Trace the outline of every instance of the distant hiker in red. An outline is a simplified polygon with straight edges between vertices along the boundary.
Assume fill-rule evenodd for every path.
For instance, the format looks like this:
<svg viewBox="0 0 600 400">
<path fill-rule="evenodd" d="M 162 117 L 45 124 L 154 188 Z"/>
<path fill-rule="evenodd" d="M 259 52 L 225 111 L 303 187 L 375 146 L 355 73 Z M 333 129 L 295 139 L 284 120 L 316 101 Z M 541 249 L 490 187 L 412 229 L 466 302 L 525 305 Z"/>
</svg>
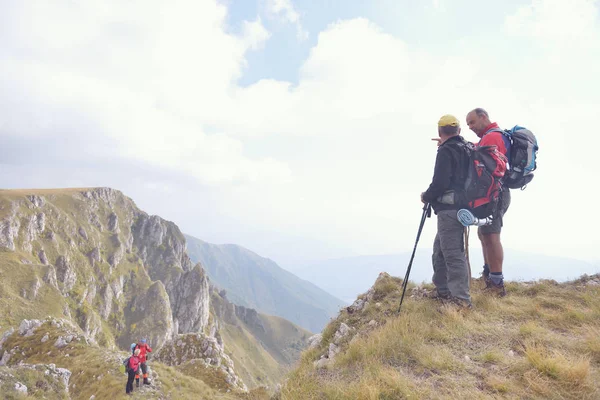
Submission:
<svg viewBox="0 0 600 400">
<path fill-rule="evenodd" d="M 127 367 L 128 378 L 126 386 L 126 394 L 132 395 L 133 390 L 133 382 L 138 372 L 140 363 L 139 355 L 141 350 L 135 349 L 133 355 L 129 359 Z"/>
<path fill-rule="evenodd" d="M 152 352 L 151 347 L 147 343 L 147 339 L 141 339 L 139 343 L 136 345 L 135 349 L 140 351 L 139 356 L 140 361 L 140 365 L 143 375 L 143 384 L 150 385 L 148 378 L 147 362 L 147 358 L 146 354 Z M 139 370 L 135 377 L 136 381 L 136 386 L 139 387 Z"/>
</svg>

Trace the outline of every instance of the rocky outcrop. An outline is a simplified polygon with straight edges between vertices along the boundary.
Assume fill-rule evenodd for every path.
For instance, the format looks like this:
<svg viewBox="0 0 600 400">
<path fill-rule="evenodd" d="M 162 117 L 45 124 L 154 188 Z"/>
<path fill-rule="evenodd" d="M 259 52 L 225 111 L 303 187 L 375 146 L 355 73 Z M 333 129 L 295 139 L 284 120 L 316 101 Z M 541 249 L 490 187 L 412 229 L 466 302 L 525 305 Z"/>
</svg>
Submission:
<svg viewBox="0 0 600 400">
<path fill-rule="evenodd" d="M 123 196 L 121 192 L 110 188 L 104 187 L 99 187 L 88 190 L 85 190 L 80 193 L 82 197 L 91 201 L 88 202 L 97 205 L 104 203 L 108 206 L 111 210 L 118 201 L 119 197 Z"/>
<path fill-rule="evenodd" d="M 225 353 L 222 345 L 215 338 L 200 334 L 187 334 L 183 335 L 179 335 L 171 341 L 165 344 L 155 356 L 155 359 L 168 365 L 177 366 L 193 360 L 202 360 L 206 365 L 216 367 L 226 375 L 226 381 L 234 388 L 247 391 L 247 387 L 237 375 L 234 370 L 234 364 L 230 357 Z"/>
<path fill-rule="evenodd" d="M 15 249 L 15 241 L 18 237 L 20 225 L 20 219 L 13 217 L 6 218 L 0 222 L 0 248 L 5 248 L 14 251 Z"/>
<path fill-rule="evenodd" d="M 85 293 L 83 297 L 83 300 L 87 301 L 88 304 L 92 305 L 97 293 L 97 288 L 93 278 L 91 278 L 87 285 Z"/>
<path fill-rule="evenodd" d="M 137 219 L 132 227 L 133 240 L 133 244 L 138 250 L 138 254 L 144 264 L 148 266 L 148 270 L 150 277 L 154 280 L 165 280 L 164 269 L 171 268 L 179 269 L 183 271 L 190 271 L 193 267 L 192 263 L 185 251 L 185 239 L 183 235 L 175 224 L 164 220 L 157 216 L 151 216 L 144 213 L 137 215 Z"/>
<path fill-rule="evenodd" d="M 61 319 L 57 319 L 53 317 L 48 317 L 44 320 L 22 320 L 19 326 L 18 330 L 11 329 L 4 334 L 0 340 L 0 366 L 8 365 L 15 355 L 24 355 L 19 345 L 12 347 L 9 340 L 17 335 L 17 337 L 29 338 L 37 334 L 39 330 L 46 330 L 50 328 L 60 330 L 61 334 L 54 343 L 54 347 L 59 348 L 65 347 L 69 343 L 73 341 L 89 344 L 87 336 L 81 334 L 79 329 L 68 320 Z M 41 338 L 42 343 L 48 341 L 48 333 Z M 16 362 L 12 362 L 14 365 Z"/>
<path fill-rule="evenodd" d="M 308 340 L 308 349 L 311 350 L 320 346 L 321 345 L 322 337 L 323 337 L 322 333 L 321 333 L 311 336 Z"/>
<path fill-rule="evenodd" d="M 108 257 L 107 261 L 109 265 L 113 268 L 116 268 L 118 264 L 120 264 L 123 259 L 125 252 L 119 241 L 116 247 L 115 251 Z"/>
<path fill-rule="evenodd" d="M 15 331 L 15 329 L 13 328 L 11 328 L 5 332 L 4 333 L 0 339 L 0 351 L 1 353 L 2 349 L 4 343 L 8 337 L 12 335 Z"/>
<path fill-rule="evenodd" d="M 163 283 L 157 280 L 146 292 L 135 297 L 129 309 L 134 311 L 128 312 L 127 324 L 131 329 L 131 334 L 121 340 L 122 346 L 126 346 L 130 343 L 135 342 L 142 337 L 146 338 L 155 348 L 159 348 L 176 334 L 169 298 Z"/>
<path fill-rule="evenodd" d="M 97 266 L 95 265 L 101 263 L 101 255 L 100 251 L 98 247 L 94 247 L 91 252 L 88 253 L 88 258 L 92 267 Z"/>
<path fill-rule="evenodd" d="M 48 265 L 48 261 L 47 256 L 44 249 L 43 251 L 43 249 L 38 252 L 38 256 L 40 261 L 43 265 Z"/>
<path fill-rule="evenodd" d="M 25 362 L 27 356 L 26 353 L 34 354 L 38 343 L 47 343 L 50 335 L 46 332 L 40 340 L 40 332 L 53 331 L 53 335 L 60 335 L 53 344 L 53 348 L 60 349 L 73 342 L 82 343 L 87 343 L 85 337 L 81 336 L 70 322 L 49 317 L 45 320 L 22 320 L 17 331 L 10 330 L 3 335 L 0 341 L 0 366 L 9 366 L 9 368 L 0 369 L 0 386 L 3 390 L 1 398 L 13 398 L 14 394 L 7 390 L 7 388 L 15 388 L 15 393 L 22 395 L 27 392 L 27 387 L 23 382 L 37 382 L 34 389 L 35 397 L 44 396 L 42 392 L 48 391 L 62 393 L 55 398 L 69 398 L 69 384 L 71 373 L 67 368 L 57 368 L 55 364 L 38 364 L 32 365 Z M 27 379 L 19 382 L 19 377 Z M 24 338 L 29 338 L 23 343 Z M 5 384 L 10 381 L 10 385 Z"/>
<path fill-rule="evenodd" d="M 113 301 L 114 294 L 111 286 L 106 284 L 102 290 L 102 300 L 101 304 L 99 308 L 99 312 L 100 316 L 104 319 L 108 319 L 112 309 Z"/>
<path fill-rule="evenodd" d="M 241 306 L 235 306 L 235 313 L 238 318 L 250 327 L 251 327 L 253 331 L 262 334 L 266 334 L 266 329 L 256 310 L 248 308 Z"/>
<path fill-rule="evenodd" d="M 63 368 L 58 368 L 53 364 L 21 364 L 8 370 L 0 371 L 0 386 L 4 388 L 3 398 L 16 398 L 27 397 L 28 393 L 35 392 L 38 396 L 40 392 L 50 392 L 57 390 L 56 398 L 68 398 L 69 382 L 72 374 L 70 370 Z M 24 375 L 35 378 L 36 386 L 31 390 L 23 383 L 19 381 L 19 377 Z"/>
<path fill-rule="evenodd" d="M 77 315 L 77 322 L 80 327 L 88 339 L 93 342 L 98 341 L 96 339 L 102 328 L 102 322 L 98 314 L 92 310 L 88 308 L 79 309 Z"/>
<path fill-rule="evenodd" d="M 108 230 L 115 233 L 119 233 L 119 230 L 118 215 L 114 212 L 109 215 L 108 220 Z"/>
<path fill-rule="evenodd" d="M 56 272 L 55 268 L 53 266 L 49 266 L 43 279 L 45 283 L 58 290 L 58 286 Z"/>
<path fill-rule="evenodd" d="M 42 284 L 39 278 L 37 276 L 32 283 L 30 292 L 31 294 L 30 299 L 33 300 L 37 298 L 40 287 L 41 289 Z"/>
<path fill-rule="evenodd" d="M 32 336 L 35 331 L 42 323 L 42 321 L 38 320 L 30 320 L 25 319 L 21 323 L 18 330 L 19 335 L 27 337 Z"/>
<path fill-rule="evenodd" d="M 42 212 L 35 214 L 24 217 L 23 232 L 23 241 L 22 248 L 28 252 L 32 252 L 32 242 L 36 240 L 40 236 L 41 236 L 45 229 L 45 214 Z"/>
<path fill-rule="evenodd" d="M 237 306 L 230 302 L 224 297 L 217 293 L 217 290 L 211 287 L 212 298 L 211 299 L 211 306 L 216 316 L 221 320 L 227 323 L 236 324 L 236 308 Z"/>
<path fill-rule="evenodd" d="M 45 204 L 45 198 L 42 196 L 34 195 L 30 195 L 25 197 L 31 202 L 34 207 L 39 208 L 43 207 Z"/>
<path fill-rule="evenodd" d="M 210 294 L 208 277 L 198 264 L 194 269 L 181 275 L 176 285 L 169 294 L 172 304 L 173 315 L 177 333 L 202 332 L 207 327 L 210 307 L 209 302 Z"/>
<path fill-rule="evenodd" d="M 68 256 L 59 256 L 55 262 L 56 274 L 58 281 L 62 283 L 62 293 L 65 294 L 71 290 L 75 284 L 77 279 L 77 275 L 74 269 L 69 260 Z"/>
</svg>

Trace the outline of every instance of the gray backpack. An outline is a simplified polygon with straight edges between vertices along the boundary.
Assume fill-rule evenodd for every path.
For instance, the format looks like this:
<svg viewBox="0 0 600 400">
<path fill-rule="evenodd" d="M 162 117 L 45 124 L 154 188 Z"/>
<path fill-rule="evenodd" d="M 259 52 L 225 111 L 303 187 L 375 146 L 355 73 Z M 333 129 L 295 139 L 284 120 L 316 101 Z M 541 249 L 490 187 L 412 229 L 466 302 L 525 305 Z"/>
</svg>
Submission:
<svg viewBox="0 0 600 400">
<path fill-rule="evenodd" d="M 536 137 L 532 132 L 525 128 L 517 125 L 511 129 L 500 131 L 510 140 L 509 161 L 509 169 L 506 173 L 503 180 L 504 186 L 513 189 L 524 189 L 527 184 L 533 179 L 533 172 L 537 167 L 536 159 L 539 148 Z"/>
<path fill-rule="evenodd" d="M 129 373 L 131 368 L 130 367 L 130 358 L 132 357 L 126 357 L 128 358 L 124 359 L 123 364 L 125 367 L 125 373 Z"/>
</svg>

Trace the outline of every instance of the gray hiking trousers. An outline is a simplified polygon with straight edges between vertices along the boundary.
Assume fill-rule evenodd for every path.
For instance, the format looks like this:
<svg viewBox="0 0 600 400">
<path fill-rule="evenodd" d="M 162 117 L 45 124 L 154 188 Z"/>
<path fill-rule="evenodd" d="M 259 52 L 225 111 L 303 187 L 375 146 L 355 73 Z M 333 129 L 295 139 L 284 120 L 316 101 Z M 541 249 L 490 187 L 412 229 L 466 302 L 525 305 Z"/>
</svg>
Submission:
<svg viewBox="0 0 600 400">
<path fill-rule="evenodd" d="M 466 301 L 470 303 L 469 282 L 469 277 L 468 270 L 464 248 L 464 226 L 457 220 L 457 210 L 447 210 L 437 212 L 437 232 L 434 243 L 432 260 L 434 273 L 432 281 L 441 295 L 450 295 Z"/>
</svg>

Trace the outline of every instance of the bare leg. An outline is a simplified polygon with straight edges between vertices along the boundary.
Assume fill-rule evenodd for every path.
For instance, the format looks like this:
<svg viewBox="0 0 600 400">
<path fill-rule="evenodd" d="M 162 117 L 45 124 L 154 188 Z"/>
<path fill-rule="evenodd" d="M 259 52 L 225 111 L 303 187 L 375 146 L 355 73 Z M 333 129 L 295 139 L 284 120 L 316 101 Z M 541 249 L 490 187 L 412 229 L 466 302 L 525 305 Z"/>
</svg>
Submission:
<svg viewBox="0 0 600 400">
<path fill-rule="evenodd" d="M 495 273 L 502 273 L 503 267 L 503 261 L 504 257 L 503 248 L 500 237 L 500 233 L 491 233 L 479 236 L 482 240 L 482 245 L 484 249 L 484 257 L 486 264 L 489 264 L 490 272 Z"/>
<path fill-rule="evenodd" d="M 483 256 L 484 260 L 484 264 L 488 265 L 489 267 L 489 260 L 487 252 L 487 247 L 486 242 L 483 235 L 479 229 L 478 232 L 478 236 L 480 240 L 482 247 Z"/>
</svg>

